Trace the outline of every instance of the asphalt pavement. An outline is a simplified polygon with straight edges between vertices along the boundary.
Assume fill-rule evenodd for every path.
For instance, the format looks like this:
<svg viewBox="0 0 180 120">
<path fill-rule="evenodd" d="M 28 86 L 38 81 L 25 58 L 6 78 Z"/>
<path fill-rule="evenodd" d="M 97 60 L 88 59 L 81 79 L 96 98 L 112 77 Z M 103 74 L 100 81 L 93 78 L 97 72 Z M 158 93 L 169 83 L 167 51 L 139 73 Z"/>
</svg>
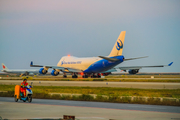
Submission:
<svg viewBox="0 0 180 120">
<path fill-rule="evenodd" d="M 80 101 L 58 100 L 35 99 L 33 99 L 32 103 L 25 103 L 21 101 L 15 102 L 14 103 L 14 98 L 10 97 L 0 97 L 0 116 L 4 119 L 32 119 L 53 118 L 62 118 L 64 114 L 65 115 L 72 115 L 76 116 L 76 119 L 83 120 L 96 120 L 100 119 L 107 120 L 111 119 L 120 120 L 124 120 L 124 119 L 128 120 L 132 119 L 145 120 L 153 119 L 154 120 L 179 120 L 180 118 L 180 107 L 174 106 L 151 105 L 128 104 L 118 103 L 93 102 Z"/>
<path fill-rule="evenodd" d="M 43 81 L 39 80 L 35 81 L 28 80 L 29 85 L 30 84 L 33 83 L 34 86 L 68 86 L 91 87 L 116 87 L 129 88 L 133 88 L 150 89 L 180 89 L 180 83 L 174 83 L 158 82 L 119 82 L 112 82 L 96 81 Z M 22 81 L 20 80 L 0 80 L 0 84 L 11 85 L 15 85 L 19 84 L 20 85 Z"/>
</svg>

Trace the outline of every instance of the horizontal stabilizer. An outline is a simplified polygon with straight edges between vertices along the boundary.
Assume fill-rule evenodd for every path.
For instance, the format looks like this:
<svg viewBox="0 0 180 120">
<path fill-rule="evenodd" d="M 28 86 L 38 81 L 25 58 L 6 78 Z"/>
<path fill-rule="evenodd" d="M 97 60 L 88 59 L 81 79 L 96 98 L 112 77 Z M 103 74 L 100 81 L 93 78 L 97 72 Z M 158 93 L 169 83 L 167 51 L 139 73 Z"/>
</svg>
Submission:
<svg viewBox="0 0 180 120">
<path fill-rule="evenodd" d="M 137 59 L 146 58 L 149 56 L 145 56 L 143 57 L 132 58 L 124 59 L 124 61 L 125 61 Z"/>
<path fill-rule="evenodd" d="M 119 59 L 106 57 L 102 56 L 97 56 L 104 59 L 110 61 L 114 62 L 119 61 Z"/>
</svg>

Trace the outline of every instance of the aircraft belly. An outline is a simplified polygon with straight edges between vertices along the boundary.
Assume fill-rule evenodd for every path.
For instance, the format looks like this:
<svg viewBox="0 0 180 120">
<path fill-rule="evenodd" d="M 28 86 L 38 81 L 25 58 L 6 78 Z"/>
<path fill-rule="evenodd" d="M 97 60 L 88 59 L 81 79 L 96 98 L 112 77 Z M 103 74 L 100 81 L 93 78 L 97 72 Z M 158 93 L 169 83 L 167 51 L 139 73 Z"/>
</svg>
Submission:
<svg viewBox="0 0 180 120">
<path fill-rule="evenodd" d="M 88 66 L 88 70 L 87 68 L 84 72 L 89 73 L 100 73 L 108 70 L 113 68 L 115 66 L 121 62 L 110 62 L 106 60 L 102 60 L 100 61 L 99 61 L 93 64 L 89 67 Z"/>
</svg>

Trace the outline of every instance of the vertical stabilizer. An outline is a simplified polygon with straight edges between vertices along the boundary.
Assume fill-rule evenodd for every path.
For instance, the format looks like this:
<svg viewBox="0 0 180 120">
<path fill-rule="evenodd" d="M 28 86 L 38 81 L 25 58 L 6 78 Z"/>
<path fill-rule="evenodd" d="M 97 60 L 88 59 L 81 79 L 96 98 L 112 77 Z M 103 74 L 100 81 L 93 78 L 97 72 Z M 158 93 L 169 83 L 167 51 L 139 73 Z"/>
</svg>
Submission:
<svg viewBox="0 0 180 120">
<path fill-rule="evenodd" d="M 124 42 L 126 31 L 122 31 L 119 36 L 110 54 L 109 53 L 109 57 L 114 56 L 118 56 L 122 55 L 123 48 L 124 44 Z"/>
<path fill-rule="evenodd" d="M 2 65 L 3 70 L 8 70 L 8 69 L 3 62 Z"/>
</svg>

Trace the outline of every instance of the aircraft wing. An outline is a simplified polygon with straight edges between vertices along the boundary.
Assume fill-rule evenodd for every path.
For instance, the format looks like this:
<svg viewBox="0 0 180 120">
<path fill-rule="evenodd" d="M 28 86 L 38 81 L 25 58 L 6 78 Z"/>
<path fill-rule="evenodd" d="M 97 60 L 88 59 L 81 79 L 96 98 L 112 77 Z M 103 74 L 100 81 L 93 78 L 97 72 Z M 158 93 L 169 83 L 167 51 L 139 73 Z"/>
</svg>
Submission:
<svg viewBox="0 0 180 120">
<path fill-rule="evenodd" d="M 41 65 L 33 65 L 33 63 L 31 60 L 30 66 L 33 67 L 43 67 L 47 68 L 58 69 L 62 71 L 63 72 L 72 72 L 79 73 L 83 71 L 79 69 L 77 69 L 66 67 L 54 66 L 48 65 L 43 65 L 45 66 Z"/>
<path fill-rule="evenodd" d="M 124 67 L 120 67 L 118 68 L 125 71 L 128 70 L 135 70 L 143 68 L 152 67 L 161 67 L 170 66 L 174 63 L 172 62 L 167 65 L 162 65 L 148 66 L 132 66 Z"/>
</svg>

